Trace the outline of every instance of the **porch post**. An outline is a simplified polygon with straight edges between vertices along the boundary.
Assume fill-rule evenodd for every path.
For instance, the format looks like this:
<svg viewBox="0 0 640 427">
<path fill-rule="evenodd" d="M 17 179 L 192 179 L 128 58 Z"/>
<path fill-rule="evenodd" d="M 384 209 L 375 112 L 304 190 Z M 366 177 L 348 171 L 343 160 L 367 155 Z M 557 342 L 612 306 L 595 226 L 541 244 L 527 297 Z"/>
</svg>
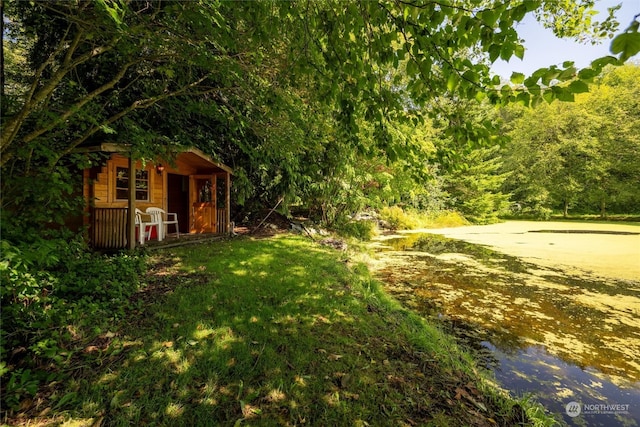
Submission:
<svg viewBox="0 0 640 427">
<path fill-rule="evenodd" d="M 226 220 L 225 229 L 227 234 L 231 234 L 234 232 L 231 228 L 231 222 L 230 217 L 231 219 L 230 204 L 230 190 L 231 186 L 230 182 L 231 174 L 228 172 L 226 172 L 226 177 L 225 181 L 226 185 L 226 189 L 225 194 L 226 198 L 225 202 L 226 214 Z"/>
<path fill-rule="evenodd" d="M 128 248 L 131 252 L 135 248 L 136 244 L 135 233 L 135 210 L 136 206 L 135 201 L 136 197 L 135 190 L 136 180 L 135 167 L 135 163 L 133 160 L 131 152 L 128 161 L 128 210 L 127 233 Z M 143 233 L 143 230 L 139 231 Z"/>
</svg>

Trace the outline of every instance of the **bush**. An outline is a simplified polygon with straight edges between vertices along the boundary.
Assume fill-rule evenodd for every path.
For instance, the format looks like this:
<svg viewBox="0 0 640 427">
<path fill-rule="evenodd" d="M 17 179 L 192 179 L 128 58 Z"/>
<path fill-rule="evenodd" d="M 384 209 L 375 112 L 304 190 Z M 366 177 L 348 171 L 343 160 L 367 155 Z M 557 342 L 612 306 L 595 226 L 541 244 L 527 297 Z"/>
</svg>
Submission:
<svg viewBox="0 0 640 427">
<path fill-rule="evenodd" d="M 88 297 L 91 301 L 104 302 L 111 302 L 119 305 L 124 302 L 139 288 L 139 276 L 144 272 L 144 259 L 136 255 L 121 254 L 113 256 L 108 256 L 88 253 L 74 259 L 69 260 L 62 266 L 63 270 L 58 273 L 58 280 L 56 288 L 56 295 L 68 301 L 74 301 Z"/>
<path fill-rule="evenodd" d="M 372 239 L 377 233 L 377 226 L 375 221 L 369 220 L 363 220 L 359 221 L 351 221 L 343 224 L 339 226 L 337 230 L 339 234 L 350 237 L 353 237 L 364 241 Z"/>
<path fill-rule="evenodd" d="M 459 212 L 455 211 L 440 211 L 435 213 L 428 215 L 426 221 L 428 227 L 433 228 L 458 227 L 470 224 Z"/>
<path fill-rule="evenodd" d="M 145 266 L 145 258 L 141 255 L 120 254 L 112 256 L 99 255 L 87 252 L 81 240 L 66 241 L 61 239 L 49 240 L 42 239 L 31 244 L 13 244 L 4 240 L 0 242 L 0 298 L 2 304 L 0 342 L 0 371 L 3 387 L 3 407 L 14 408 L 22 398 L 34 394 L 39 381 L 45 379 L 37 370 L 43 361 L 58 367 L 69 356 L 68 345 L 72 339 L 69 328 L 79 331 L 95 329 L 110 319 L 121 316 L 129 305 L 129 298 L 138 288 Z M 19 353 L 9 354 L 8 349 L 22 349 Z"/>
<path fill-rule="evenodd" d="M 407 214 L 401 207 L 397 206 L 383 208 L 380 212 L 380 218 L 384 221 L 389 224 L 392 229 L 401 229 L 408 230 L 418 228 L 419 224 L 417 220 L 412 216 Z"/>
</svg>

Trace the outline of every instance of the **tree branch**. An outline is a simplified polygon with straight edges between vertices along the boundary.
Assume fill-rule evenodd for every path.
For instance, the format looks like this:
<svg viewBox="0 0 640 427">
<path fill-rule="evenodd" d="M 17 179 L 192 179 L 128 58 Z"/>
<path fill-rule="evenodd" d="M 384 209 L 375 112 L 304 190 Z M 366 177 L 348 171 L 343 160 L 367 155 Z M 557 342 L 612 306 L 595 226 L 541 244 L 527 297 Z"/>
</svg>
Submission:
<svg viewBox="0 0 640 427">
<path fill-rule="evenodd" d="M 207 74 L 199 79 L 174 91 L 166 93 L 145 99 L 136 100 L 126 108 L 115 114 L 100 124 L 92 126 L 82 135 L 74 141 L 54 159 L 49 163 L 52 168 L 60 159 L 69 154 L 77 147 L 105 126 L 112 124 L 125 116 L 135 110 L 144 109 L 156 104 L 161 101 L 176 96 L 181 95 L 198 86 L 212 74 Z M 211 93 L 219 90 L 219 87 L 205 91 Z"/>
<path fill-rule="evenodd" d="M 53 74 L 40 90 L 36 90 L 41 82 L 40 77 L 47 67 L 55 62 L 55 57 L 65 49 L 67 42 L 65 36 L 56 49 L 42 65 L 38 69 L 36 73 L 28 95 L 22 108 L 19 113 L 10 118 L 4 123 L 0 140 L 0 157 L 1 155 L 0 165 L 4 165 L 11 156 L 4 155 L 8 149 L 14 142 L 19 130 L 26 120 L 28 116 L 32 114 L 39 104 L 49 97 L 56 89 L 65 76 L 79 65 L 114 48 L 120 39 L 120 35 L 110 40 L 108 44 L 94 48 L 72 60 L 71 56 L 65 54 L 65 62 Z M 79 44 L 80 40 L 74 40 L 69 48 L 75 50 Z"/>
<path fill-rule="evenodd" d="M 30 142 L 39 136 L 49 131 L 75 114 L 85 105 L 104 92 L 114 87 L 117 82 L 122 79 L 128 69 L 133 65 L 140 61 L 133 61 L 124 65 L 123 65 L 114 78 L 85 96 L 67 109 L 67 111 L 60 115 L 45 126 L 35 130 L 22 138 L 22 143 L 28 143 Z"/>
</svg>

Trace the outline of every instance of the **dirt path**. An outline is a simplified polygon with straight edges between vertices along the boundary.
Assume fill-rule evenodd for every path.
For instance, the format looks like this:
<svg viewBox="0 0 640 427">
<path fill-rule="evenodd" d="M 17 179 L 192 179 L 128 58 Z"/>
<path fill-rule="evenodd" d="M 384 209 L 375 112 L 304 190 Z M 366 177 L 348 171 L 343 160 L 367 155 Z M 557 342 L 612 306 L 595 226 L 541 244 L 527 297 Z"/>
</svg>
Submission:
<svg viewBox="0 0 640 427">
<path fill-rule="evenodd" d="M 630 280 L 640 280 L 640 225 L 556 222 L 508 221 L 503 223 L 481 226 L 471 226 L 452 228 L 413 230 L 405 233 L 432 233 L 477 244 L 486 245 L 506 254 L 519 257 L 527 261 L 548 267 L 561 268 L 567 273 L 577 270 L 581 272 L 586 271 L 598 276 Z"/>
</svg>

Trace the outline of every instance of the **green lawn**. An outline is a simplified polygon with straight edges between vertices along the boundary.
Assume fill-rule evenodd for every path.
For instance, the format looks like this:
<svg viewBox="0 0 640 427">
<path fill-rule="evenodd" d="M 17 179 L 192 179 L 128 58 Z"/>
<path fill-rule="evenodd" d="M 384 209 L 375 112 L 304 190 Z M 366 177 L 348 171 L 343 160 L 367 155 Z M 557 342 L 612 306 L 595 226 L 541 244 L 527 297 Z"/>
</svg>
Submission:
<svg viewBox="0 0 640 427">
<path fill-rule="evenodd" d="M 137 296 L 139 309 L 120 327 L 103 333 L 69 368 L 71 379 L 55 389 L 57 406 L 28 421 L 64 421 L 66 425 L 165 425 L 169 426 L 266 425 L 363 426 L 400 425 L 515 425 L 528 419 L 524 409 L 482 380 L 470 360 L 444 334 L 386 297 L 364 267 L 349 260 L 349 254 L 320 246 L 303 237 L 283 236 L 264 239 L 243 238 L 164 250 L 154 253 L 147 288 Z"/>
</svg>

